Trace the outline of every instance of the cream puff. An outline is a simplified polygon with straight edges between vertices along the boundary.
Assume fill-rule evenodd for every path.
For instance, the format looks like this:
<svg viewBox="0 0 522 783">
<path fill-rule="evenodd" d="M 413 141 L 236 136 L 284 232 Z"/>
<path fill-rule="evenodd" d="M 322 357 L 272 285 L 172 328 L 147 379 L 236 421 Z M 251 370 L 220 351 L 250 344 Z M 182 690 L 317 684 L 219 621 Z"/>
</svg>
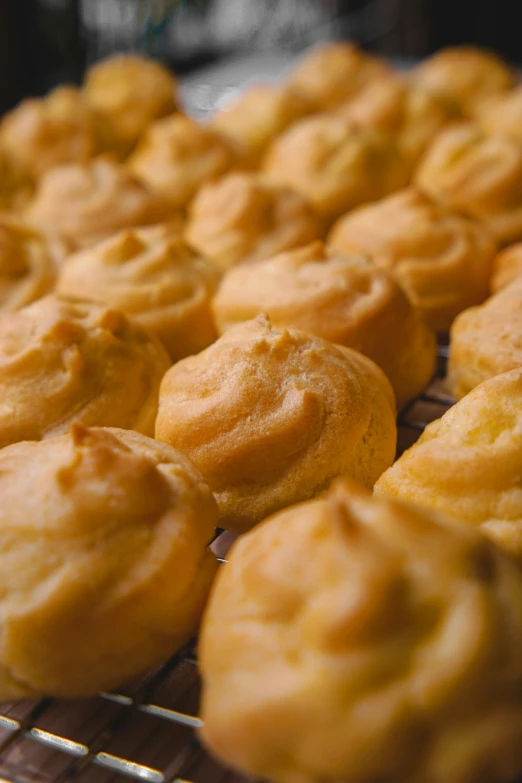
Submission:
<svg viewBox="0 0 522 783">
<path fill-rule="evenodd" d="M 496 257 L 494 262 L 492 275 L 490 283 L 491 290 L 495 292 L 522 276 L 522 242 L 510 246 L 501 251 Z"/>
</svg>

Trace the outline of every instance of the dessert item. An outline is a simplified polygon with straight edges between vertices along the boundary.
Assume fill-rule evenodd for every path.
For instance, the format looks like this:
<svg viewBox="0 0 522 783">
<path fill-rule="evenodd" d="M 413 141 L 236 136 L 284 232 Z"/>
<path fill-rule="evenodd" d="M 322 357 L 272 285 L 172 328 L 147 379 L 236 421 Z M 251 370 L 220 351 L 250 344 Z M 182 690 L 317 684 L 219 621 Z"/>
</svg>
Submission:
<svg viewBox="0 0 522 783">
<path fill-rule="evenodd" d="M 406 185 L 408 177 L 408 164 L 398 151 L 394 142 L 385 135 L 372 129 L 361 129 L 352 122 L 337 115 L 321 115 L 305 119 L 293 126 L 279 137 L 270 148 L 264 162 L 264 172 L 274 183 L 292 188 L 308 199 L 319 215 L 331 221 L 344 212 L 358 205 L 381 197 Z"/>
<path fill-rule="evenodd" d="M 427 195 L 414 188 L 408 188 L 378 202 L 360 208 L 340 218 L 328 237 L 328 245 L 338 252 L 346 254 L 363 254 L 369 256 L 374 263 L 392 274 L 430 325 L 437 330 L 447 330 L 456 315 L 468 306 L 482 302 L 488 294 L 488 286 L 495 250 L 495 243 L 487 230 L 477 222 L 450 212 Z"/>
<path fill-rule="evenodd" d="M 32 190 L 32 186 L 27 173 L 22 170 L 2 148 L 0 148 L 0 210 L 17 210 L 24 206 L 27 201 L 30 197 Z"/>
<path fill-rule="evenodd" d="M 405 294 L 390 275 L 365 258 L 328 252 L 321 241 L 302 248 L 287 252 L 257 263 L 237 266 L 227 272 L 213 302 L 218 329 L 222 332 L 265 311 L 274 328 L 293 327 L 341 345 L 356 349 L 370 358 L 384 370 L 394 389 L 399 408 L 419 393 L 428 383 L 435 369 L 435 335 L 424 323 Z"/>
<path fill-rule="evenodd" d="M 421 86 L 439 93 L 455 101 L 461 111 L 468 116 L 475 114 L 485 102 L 508 91 L 515 84 L 515 73 L 503 60 L 490 51 L 471 46 L 456 46 L 443 49 L 421 63 L 413 72 L 413 77 Z"/>
<path fill-rule="evenodd" d="M 85 164 L 75 163 L 59 167 L 47 173 L 41 180 L 34 197 L 25 210 L 25 216 L 28 221 L 41 229 L 62 234 L 76 248 L 90 246 L 126 227 L 158 223 L 175 216 L 175 211 L 157 195 L 150 191 L 127 171 L 125 167 L 108 158 L 98 157 Z"/>
<path fill-rule="evenodd" d="M 373 362 L 357 352 L 296 330 L 274 330 L 264 315 L 232 329 L 199 355 L 179 361 L 166 375 L 161 386 L 159 411 L 156 423 L 156 438 L 178 448 L 193 460 L 202 472 L 217 500 L 220 512 L 220 525 L 235 531 L 247 530 L 274 511 L 313 496 L 324 490 L 336 476 L 347 475 L 370 487 L 393 460 L 396 442 L 395 403 L 393 392 L 385 375 Z"/>
<path fill-rule="evenodd" d="M 522 367 L 488 379 L 448 410 L 442 418 L 431 423 L 417 442 L 381 477 L 376 486 L 377 492 L 437 511 L 470 526 L 478 527 L 505 548 L 517 554 L 522 554 L 522 515 L 521 492 L 522 460 Z"/>
<path fill-rule="evenodd" d="M 490 283 L 491 290 L 495 292 L 509 284 L 522 275 L 522 242 L 510 246 L 501 251 L 496 257 L 494 262 L 492 275 Z"/>
<path fill-rule="evenodd" d="M 119 429 L 87 428 L 77 423 L 65 434 L 40 442 L 17 443 L 0 451 L 0 593 L 1 597 L 0 700 L 41 696 L 84 697 L 124 684 L 127 680 L 163 662 L 195 633 L 216 569 L 216 560 L 207 547 L 213 534 L 217 515 L 214 500 L 195 467 L 180 453 L 139 434 Z"/>
<path fill-rule="evenodd" d="M 449 209 L 477 219 L 487 227 L 502 246 L 522 238 L 522 145 L 507 138 L 486 135 L 476 123 L 462 123 L 441 131 L 427 151 L 414 176 L 416 185 Z"/>
<path fill-rule="evenodd" d="M 522 771 L 522 664 L 519 653 L 522 630 L 522 576 L 519 564 L 475 531 L 397 502 L 373 498 L 359 487 L 341 481 L 323 497 L 280 512 L 237 541 L 218 576 L 206 611 L 198 650 L 203 682 L 201 736 L 212 752 L 246 776 L 283 783 L 429 781 L 433 783 L 478 783 L 484 779 L 499 782 L 517 778 Z"/>
<path fill-rule="evenodd" d="M 122 314 L 95 303 L 70 301 L 48 296 L 16 312 L 0 312 L 0 447 L 22 440 L 37 440 L 64 432 L 72 422 L 78 421 L 88 426 L 117 426 L 152 436 L 157 409 L 160 381 L 171 363 L 161 344 L 140 326 L 130 321 Z"/>
<path fill-rule="evenodd" d="M 257 175 L 245 173 L 231 173 L 218 180 L 203 187 L 190 206 L 185 232 L 186 241 L 208 258 L 224 269 L 240 262 L 248 262 L 269 257 L 279 252 L 301 246 L 321 237 L 325 229 L 306 199 L 291 189 L 266 182 Z"/>
<path fill-rule="evenodd" d="M 63 296 L 100 302 L 123 312 L 158 337 L 174 361 L 200 351 L 214 341 L 216 335 L 211 308 L 211 300 L 219 279 L 219 271 L 211 263 L 193 253 L 178 235 L 153 227 L 141 229 L 126 229 L 98 244 L 71 255 L 61 271 L 56 291 Z"/>
<path fill-rule="evenodd" d="M 114 129 L 121 155 L 129 153 L 142 134 L 152 122 L 177 110 L 178 106 L 176 79 L 170 71 L 158 62 L 136 54 L 128 55 L 121 54 L 101 61 L 91 67 L 87 73 L 84 91 L 89 104 L 108 118 Z"/>
<path fill-rule="evenodd" d="M 183 115 L 176 115 L 158 121 L 147 130 L 138 146 L 128 161 L 128 166 L 133 174 L 177 208 L 185 207 L 204 183 L 225 173 L 236 163 L 237 155 L 228 141 L 210 127 L 205 127 Z"/>
<path fill-rule="evenodd" d="M 459 315 L 452 326 L 450 338 L 450 354 L 447 383 L 457 400 L 464 396 L 480 383 L 494 376 L 515 368 L 522 366 L 522 278 L 519 278 L 490 298 L 482 305 L 467 309 Z"/>
<path fill-rule="evenodd" d="M 519 86 L 488 101 L 481 109 L 477 116 L 477 120 L 482 128 L 487 134 L 505 136 L 518 142 L 522 142 L 522 87 Z"/>
</svg>

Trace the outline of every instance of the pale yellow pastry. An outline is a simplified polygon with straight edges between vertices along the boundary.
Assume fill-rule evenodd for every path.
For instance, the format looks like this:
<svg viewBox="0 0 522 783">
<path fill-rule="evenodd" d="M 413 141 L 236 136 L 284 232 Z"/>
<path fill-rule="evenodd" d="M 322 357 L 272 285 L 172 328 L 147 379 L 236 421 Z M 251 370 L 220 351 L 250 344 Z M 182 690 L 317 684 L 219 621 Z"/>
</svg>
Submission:
<svg viewBox="0 0 522 783">
<path fill-rule="evenodd" d="M 308 199 L 316 211 L 327 220 L 333 220 L 344 212 L 365 202 L 372 201 L 406 185 L 408 177 L 408 163 L 399 152 L 395 142 L 386 135 L 369 128 L 360 128 L 351 121 L 336 115 L 319 115 L 302 120 L 277 138 L 269 149 L 262 168 L 269 179 L 277 184 L 291 187 Z"/>
<path fill-rule="evenodd" d="M 376 487 L 378 493 L 394 496 L 417 505 L 438 511 L 469 525 L 477 527 L 504 547 L 518 555 L 522 555 L 522 368 L 520 367 L 484 381 L 455 405 L 440 419 L 430 424 L 417 442 L 381 477 Z"/>
<path fill-rule="evenodd" d="M 493 267 L 493 271 L 490 283 L 491 290 L 495 292 L 522 276 L 522 242 L 509 246 L 503 250 L 496 256 Z"/>
<path fill-rule="evenodd" d="M 77 423 L 67 433 L 45 441 L 17 443 L 0 451 L 0 609 L 0 701 L 44 695 L 59 697 L 86 697 L 118 686 L 166 660 L 196 632 L 216 568 L 216 560 L 207 547 L 213 535 L 217 514 L 214 500 L 196 468 L 182 454 L 139 434 L 119 429 L 87 428 Z"/>
<path fill-rule="evenodd" d="M 110 151 L 114 145 L 111 127 L 106 119 L 89 106 L 79 89 L 71 86 L 64 86 L 56 89 L 44 98 L 30 98 L 23 101 L 5 116 L 0 124 L 0 145 L 11 159 L 20 165 L 35 181 L 54 167 L 69 163 L 84 162 L 105 151 Z"/>
<path fill-rule="evenodd" d="M 200 351 L 214 341 L 216 334 L 211 308 L 211 300 L 219 280 L 219 272 L 214 265 L 192 252 L 178 235 L 161 232 L 155 227 L 140 229 L 126 229 L 95 246 L 73 254 L 62 268 L 57 286 L 57 293 L 67 297 L 97 301 L 124 312 L 159 338 L 174 361 Z"/>
<path fill-rule="evenodd" d="M 522 238 L 522 145 L 508 138 L 486 135 L 476 123 L 462 123 L 441 131 L 426 152 L 414 176 L 415 184 L 448 208 L 481 221 L 492 233 L 500 245 L 505 245 Z"/>
<path fill-rule="evenodd" d="M 160 380 L 172 363 L 159 341 L 140 326 L 130 321 L 122 314 L 98 304 L 87 302 L 76 302 L 48 296 L 16 312 L 0 312 L 0 447 L 22 440 L 36 440 L 62 433 L 67 430 L 71 422 L 78 421 L 88 426 L 116 426 L 152 435 L 157 411 Z"/>
<path fill-rule="evenodd" d="M 7 152 L 0 147 L 0 210 L 11 210 L 16 211 L 23 207 L 31 196 L 32 190 L 32 185 L 28 175 L 11 157 Z"/>
<path fill-rule="evenodd" d="M 241 152 L 241 160 L 251 166 L 256 166 L 272 140 L 292 124 L 311 112 L 311 105 L 303 95 L 284 84 L 256 84 L 242 91 L 239 96 L 214 113 L 212 120 L 212 126 L 232 140 Z"/>
<path fill-rule="evenodd" d="M 452 327 L 450 337 L 450 354 L 447 383 L 454 396 L 458 399 L 464 396 L 476 386 L 491 377 L 522 366 L 522 277 L 514 281 L 490 298 L 482 305 L 467 309 L 458 316 Z"/>
<path fill-rule="evenodd" d="M 182 360 L 172 367 L 162 382 L 155 438 L 179 449 L 193 460 L 202 472 L 218 502 L 221 526 L 237 531 L 247 530 L 274 511 L 313 496 L 326 489 L 335 477 L 347 475 L 370 487 L 393 460 L 396 442 L 395 403 L 392 389 L 383 372 L 371 361 L 357 352 L 296 330 L 274 330 L 264 315 L 232 329 L 199 355 Z"/>
<path fill-rule="evenodd" d="M 503 60 L 490 51 L 471 46 L 456 46 L 443 49 L 421 63 L 413 72 L 413 78 L 422 86 L 453 99 L 462 112 L 472 116 L 482 105 L 493 97 L 506 93 L 515 84 L 515 73 Z"/>
<path fill-rule="evenodd" d="M 367 54 L 352 44 L 344 42 L 325 43 L 317 47 L 303 58 L 293 70 L 289 77 L 290 86 L 301 93 L 317 110 L 328 109 L 347 100 L 369 84 L 387 77 L 392 73 L 391 68 L 382 61 Z"/>
<path fill-rule="evenodd" d="M 49 172 L 42 178 L 34 196 L 24 213 L 27 220 L 34 225 L 47 231 L 61 233 L 75 248 L 90 246 L 124 228 L 158 223 L 175 216 L 175 212 L 166 202 L 131 175 L 125 167 L 103 155 L 84 164 L 75 163 L 59 167 Z"/>
<path fill-rule="evenodd" d="M 374 780 L 383 783 L 481 783 L 485 780 L 498 783 L 517 779 L 522 771 L 522 661 L 519 653 L 522 640 L 522 576 L 520 565 L 475 531 L 397 502 L 374 498 L 357 486 L 341 481 L 325 496 L 279 513 L 237 541 L 217 578 L 204 618 L 198 650 L 203 681 L 201 737 L 212 752 L 246 777 L 285 783 L 367 783 Z"/>
<path fill-rule="evenodd" d="M 84 90 L 87 99 L 91 105 L 110 120 L 115 131 L 121 153 L 126 154 L 132 149 L 142 134 L 152 122 L 177 110 L 178 106 L 176 78 L 168 69 L 158 62 L 135 54 L 127 55 L 120 54 L 104 60 L 91 67 L 87 73 Z"/>
<path fill-rule="evenodd" d="M 365 258 L 328 251 L 320 241 L 302 248 L 287 252 L 257 263 L 237 266 L 227 272 L 214 300 L 214 310 L 218 327 L 222 332 L 265 311 L 275 328 L 292 327 L 357 350 L 369 357 L 384 370 L 394 388 L 399 408 L 419 393 L 428 383 L 435 369 L 435 335 L 425 324 L 404 293 L 390 275 Z"/>
<path fill-rule="evenodd" d="M 368 255 L 377 266 L 390 272 L 404 289 L 414 304 L 422 313 L 429 324 L 436 330 L 447 330 L 456 315 L 465 308 L 483 301 L 488 294 L 488 285 L 496 246 L 488 230 L 474 220 L 451 213 L 427 195 L 414 188 L 408 188 L 378 202 L 360 208 L 339 219 L 328 236 L 329 246 L 340 253 Z"/>
<path fill-rule="evenodd" d="M 140 143 L 128 161 L 129 170 L 148 186 L 166 198 L 174 207 L 181 208 L 186 206 L 204 183 L 223 174 L 235 165 L 238 157 L 231 143 L 209 126 L 204 126 L 183 115 L 179 114 L 159 121 L 152 125 L 144 135 Z"/>
<path fill-rule="evenodd" d="M 519 86 L 489 101 L 478 113 L 477 120 L 486 133 L 494 135 L 506 136 L 518 142 L 522 142 L 522 87 Z"/>
<path fill-rule="evenodd" d="M 222 268 L 228 268 L 240 262 L 248 262 L 266 258 L 280 252 L 304 245 L 323 236 L 324 227 L 307 200 L 293 190 L 267 182 L 257 175 L 246 173 L 231 173 L 201 189 L 189 209 L 185 232 L 187 242 Z"/>
</svg>

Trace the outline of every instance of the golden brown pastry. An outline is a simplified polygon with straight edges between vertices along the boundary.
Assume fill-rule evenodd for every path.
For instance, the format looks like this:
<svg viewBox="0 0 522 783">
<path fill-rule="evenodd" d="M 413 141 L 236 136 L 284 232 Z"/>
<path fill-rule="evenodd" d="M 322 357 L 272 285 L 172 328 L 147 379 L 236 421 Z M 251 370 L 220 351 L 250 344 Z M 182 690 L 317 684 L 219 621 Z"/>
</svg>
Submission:
<svg viewBox="0 0 522 783">
<path fill-rule="evenodd" d="M 341 481 L 325 496 L 279 513 L 237 541 L 218 576 L 203 622 L 199 653 L 203 682 L 201 737 L 212 752 L 246 776 L 283 783 L 319 783 L 323 781 L 401 783 L 481 783 L 485 779 L 497 783 L 517 778 L 522 771 L 522 663 L 519 652 L 522 638 L 522 574 L 516 562 L 475 531 L 397 502 L 373 498 L 356 486 Z"/>
<path fill-rule="evenodd" d="M 149 187 L 157 192 L 176 208 L 185 207 L 204 183 L 225 173 L 237 162 L 237 155 L 229 142 L 210 127 L 205 127 L 183 115 L 176 115 L 159 121 L 151 126 L 130 158 L 128 164 L 131 172 Z"/>
<path fill-rule="evenodd" d="M 396 442 L 395 403 L 392 389 L 383 372 L 371 361 L 357 352 L 296 330 L 274 330 L 264 315 L 230 330 L 215 343 L 197 356 L 185 359 L 173 366 L 162 381 L 156 431 L 157 439 L 174 446 L 191 458 L 200 469 L 215 495 L 221 515 L 220 525 L 235 531 L 247 530 L 274 511 L 318 494 L 338 476 L 347 475 L 370 487 L 393 460 Z"/>
<path fill-rule="evenodd" d="M 35 180 L 54 167 L 69 163 L 86 162 L 100 153 L 110 150 L 115 145 L 111 128 L 107 120 L 89 106 L 79 89 L 71 86 L 64 86 L 56 89 L 44 98 L 31 98 L 23 101 L 5 116 L 0 125 L 0 144 L 9 156 Z"/>
<path fill-rule="evenodd" d="M 450 338 L 450 354 L 447 383 L 457 400 L 464 396 L 480 383 L 494 376 L 515 368 L 522 366 L 522 279 L 519 278 L 490 298 L 482 305 L 467 309 L 459 315 L 452 326 Z"/>
<path fill-rule="evenodd" d="M 452 213 L 415 188 L 408 188 L 383 200 L 358 209 L 339 219 L 328 237 L 328 245 L 339 253 L 368 255 L 377 266 L 390 272 L 404 289 L 414 304 L 423 314 L 427 322 L 436 330 L 447 330 L 456 315 L 468 306 L 482 302 L 488 294 L 488 286 L 495 250 L 495 243 L 487 230 L 477 222 Z"/>
<path fill-rule="evenodd" d="M 493 271 L 490 283 L 491 290 L 494 292 L 498 291 L 518 278 L 522 276 L 522 242 L 509 246 L 503 250 L 496 256 L 493 267 Z"/>
<path fill-rule="evenodd" d="M 127 229 L 92 247 L 71 255 L 62 269 L 57 286 L 57 293 L 63 296 L 100 302 L 125 313 L 158 337 L 174 361 L 202 350 L 215 340 L 216 334 L 211 308 L 211 300 L 219 280 L 219 272 L 213 264 L 196 255 L 187 247 L 179 236 L 164 232 L 163 237 L 156 227 L 140 229 Z"/>
<path fill-rule="evenodd" d="M 75 424 L 68 433 L 45 441 L 17 443 L 0 451 L 0 593 L 1 597 L 0 700 L 46 695 L 71 698 L 95 695 L 98 691 L 113 688 L 166 660 L 195 633 L 216 569 L 216 560 L 206 546 L 213 536 L 217 514 L 214 500 L 197 470 L 182 454 L 139 434 L 118 429 L 88 428 Z"/>
<path fill-rule="evenodd" d="M 10 155 L 0 147 L 0 210 L 12 210 L 16 211 L 24 206 L 30 197 L 32 192 L 32 186 L 28 174 L 22 170 L 18 164 L 14 162 Z"/>
<path fill-rule="evenodd" d="M 347 100 L 369 84 L 387 77 L 392 73 L 391 68 L 382 61 L 367 54 L 352 44 L 344 42 L 334 42 L 318 46 L 301 60 L 291 73 L 289 79 L 289 85 L 304 96 L 317 110 L 328 109 Z"/>
<path fill-rule="evenodd" d="M 435 335 L 424 323 L 403 291 L 385 271 L 379 269 L 367 259 L 327 251 L 321 241 L 254 264 L 236 266 L 226 274 L 214 300 L 214 310 L 218 328 L 222 332 L 265 311 L 275 328 L 293 327 L 341 345 L 356 349 L 375 361 L 387 375 L 395 392 L 399 408 L 419 393 L 428 383 L 435 369 Z"/>
<path fill-rule="evenodd" d="M 304 245 L 323 236 L 324 230 L 322 223 L 306 200 L 296 192 L 286 187 L 268 183 L 256 175 L 245 173 L 232 173 L 202 188 L 190 207 L 185 232 L 186 241 L 220 267 L 226 269 L 240 262 L 248 262 L 266 258 L 280 252 Z"/>
<path fill-rule="evenodd" d="M 444 95 L 453 100 L 464 114 L 471 116 L 487 101 L 508 91 L 515 84 L 515 73 L 503 60 L 490 51 L 470 46 L 456 46 L 443 49 L 420 64 L 413 72 L 413 78 L 422 86 Z"/>
<path fill-rule="evenodd" d="M 158 223 L 175 216 L 175 212 L 163 199 L 149 190 L 129 173 L 124 166 L 106 157 L 98 157 L 85 164 L 72 164 L 59 167 L 47 173 L 41 180 L 34 197 L 25 210 L 25 217 L 32 224 L 47 231 L 60 233 L 76 248 L 90 246 L 124 228 Z"/>
<path fill-rule="evenodd" d="M 121 154 L 129 153 L 142 134 L 152 122 L 177 110 L 177 84 L 174 75 L 166 68 L 158 62 L 135 54 L 129 55 L 120 54 L 101 61 L 90 68 L 87 74 L 84 88 L 86 97 L 90 104 L 109 119 L 114 129 Z"/>
<path fill-rule="evenodd" d="M 241 152 L 241 161 L 252 166 L 256 166 L 272 140 L 289 126 L 311 112 L 311 105 L 302 94 L 284 84 L 255 84 L 245 90 L 234 100 L 215 113 L 212 118 L 212 126 L 231 140 Z"/>
<path fill-rule="evenodd" d="M 16 312 L 0 312 L 0 447 L 22 440 L 36 440 L 62 433 L 67 430 L 71 422 L 78 421 L 88 426 L 113 426 L 132 429 L 147 435 L 153 435 L 160 381 L 172 362 L 157 339 L 122 314 L 95 303 L 70 301 L 48 296 Z"/>
<path fill-rule="evenodd" d="M 522 145 L 507 138 L 486 135 L 476 123 L 462 123 L 441 131 L 424 156 L 414 176 L 415 183 L 449 209 L 479 220 L 491 231 L 500 245 L 505 245 L 522 238 Z"/>
<path fill-rule="evenodd" d="M 477 120 L 485 132 L 489 134 L 496 135 L 505 136 L 518 142 L 522 142 L 522 87 L 517 87 L 491 100 L 483 106 L 477 116 Z"/>
<path fill-rule="evenodd" d="M 291 187 L 308 199 L 319 215 L 331 221 L 344 212 L 358 205 L 381 197 L 406 185 L 408 177 L 408 164 L 399 152 L 394 142 L 385 135 L 371 129 L 361 129 L 352 122 L 337 115 L 320 115 L 302 120 L 277 138 L 270 148 L 264 162 L 264 172 L 271 181 L 277 184 Z"/>
<path fill-rule="evenodd" d="M 430 424 L 420 438 L 378 481 L 375 491 L 437 511 L 471 526 L 479 527 L 502 546 L 520 555 L 522 549 L 522 367 L 491 378 L 478 386 L 449 410 L 442 418 Z"/>
</svg>

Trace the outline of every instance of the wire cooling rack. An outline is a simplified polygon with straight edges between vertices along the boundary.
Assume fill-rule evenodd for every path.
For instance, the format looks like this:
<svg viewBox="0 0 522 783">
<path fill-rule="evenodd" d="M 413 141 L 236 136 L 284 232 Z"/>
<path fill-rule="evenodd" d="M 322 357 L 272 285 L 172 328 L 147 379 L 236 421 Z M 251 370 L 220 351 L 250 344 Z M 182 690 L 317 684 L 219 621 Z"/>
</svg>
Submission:
<svg viewBox="0 0 522 783">
<path fill-rule="evenodd" d="M 199 696 L 199 683 L 195 648 L 189 647 L 180 652 L 161 668 L 117 693 L 103 693 L 94 699 L 66 702 L 46 698 L 36 702 L 22 702 L 0 705 L 0 783 L 117 783 L 129 778 L 149 783 L 223 783 L 240 779 L 213 762 L 200 746 L 195 731 L 201 723 L 197 715 Z M 429 422 L 441 416 L 453 401 L 444 390 L 442 382 L 446 370 L 447 344 L 440 343 L 438 349 L 437 375 L 429 389 L 406 408 L 399 417 L 399 454 L 416 440 Z"/>
</svg>

